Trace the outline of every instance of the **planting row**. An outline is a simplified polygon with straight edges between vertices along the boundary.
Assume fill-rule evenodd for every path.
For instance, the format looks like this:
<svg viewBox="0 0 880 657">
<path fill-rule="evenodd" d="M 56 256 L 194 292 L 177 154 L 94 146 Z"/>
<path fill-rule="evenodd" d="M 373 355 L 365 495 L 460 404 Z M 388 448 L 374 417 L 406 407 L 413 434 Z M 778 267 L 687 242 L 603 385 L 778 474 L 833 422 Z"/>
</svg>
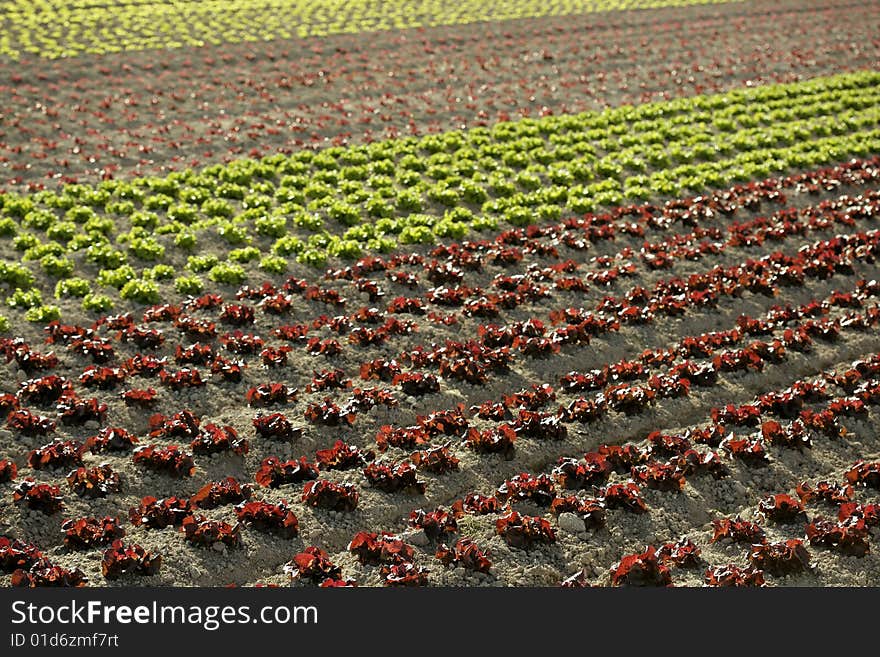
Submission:
<svg viewBox="0 0 880 657">
<path fill-rule="evenodd" d="M 436 2 L 395 0 L 379 3 L 363 0 L 346 4 L 344 11 L 328 0 L 312 0 L 306 3 L 292 0 L 234 0 L 180 4 L 161 0 L 122 2 L 98 5 L 69 3 L 56 0 L 11 0 L 4 3 L 2 18 L 5 37 L 0 43 L 0 55 L 16 59 L 25 53 L 51 58 L 69 57 L 89 53 L 106 53 L 246 41 L 263 41 L 351 32 L 373 31 L 481 21 L 498 21 L 539 16 L 720 3 L 731 0 L 557 0 L 553 2 L 486 2 L 482 0 L 467 0 L 452 7 Z"/>
</svg>

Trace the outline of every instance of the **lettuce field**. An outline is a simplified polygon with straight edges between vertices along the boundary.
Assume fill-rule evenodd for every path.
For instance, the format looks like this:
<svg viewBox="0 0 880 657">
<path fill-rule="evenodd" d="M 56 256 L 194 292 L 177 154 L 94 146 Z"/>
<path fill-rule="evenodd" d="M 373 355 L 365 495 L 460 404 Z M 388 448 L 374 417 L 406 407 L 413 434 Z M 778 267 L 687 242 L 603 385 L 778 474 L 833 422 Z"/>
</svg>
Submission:
<svg viewBox="0 0 880 657">
<path fill-rule="evenodd" d="M 8 0 L 0 3 L 0 368 L 0 586 L 879 586 L 880 563 L 880 4 L 866 0 L 561 0 L 557 2 L 256 0 L 217 2 Z"/>
</svg>

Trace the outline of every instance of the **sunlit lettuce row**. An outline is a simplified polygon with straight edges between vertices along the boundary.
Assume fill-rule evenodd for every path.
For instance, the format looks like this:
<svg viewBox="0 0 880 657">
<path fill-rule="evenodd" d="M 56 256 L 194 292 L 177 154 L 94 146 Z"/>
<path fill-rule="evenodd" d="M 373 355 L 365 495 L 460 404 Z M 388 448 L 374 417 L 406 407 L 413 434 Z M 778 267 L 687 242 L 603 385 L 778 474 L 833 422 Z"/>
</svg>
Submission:
<svg viewBox="0 0 880 657">
<path fill-rule="evenodd" d="M 388 252 L 406 244 L 426 243 L 589 212 L 623 203 L 671 197 L 880 152 L 880 74 L 867 72 L 591 113 L 524 120 L 466 131 L 240 161 L 152 178 L 66 186 L 59 192 L 45 190 L 31 195 L 0 195 L 0 282 L 4 283 L 6 303 L 32 321 L 46 321 L 61 312 L 51 298 L 73 298 L 87 311 L 108 311 L 119 299 L 151 304 L 171 293 L 197 293 L 208 285 L 239 284 L 251 278 L 285 273 L 294 262 L 321 267 L 331 258 L 354 259 L 368 252 Z"/>
<path fill-rule="evenodd" d="M 105 2 L 54 0 L 8 0 L 0 4 L 0 54 L 16 58 L 26 54 L 50 58 L 125 51 L 267 40 L 490 21 L 634 9 L 726 3 L 734 0 L 464 0 L 455 3 L 424 0 L 205 0 L 187 2 L 151 0 Z"/>
</svg>

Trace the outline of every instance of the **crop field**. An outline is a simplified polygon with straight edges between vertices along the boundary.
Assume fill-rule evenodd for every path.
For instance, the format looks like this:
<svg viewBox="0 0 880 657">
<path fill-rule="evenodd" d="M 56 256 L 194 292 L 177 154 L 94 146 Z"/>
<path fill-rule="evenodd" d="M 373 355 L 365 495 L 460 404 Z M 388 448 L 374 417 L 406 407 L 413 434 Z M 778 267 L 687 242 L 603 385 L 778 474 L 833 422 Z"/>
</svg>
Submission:
<svg viewBox="0 0 880 657">
<path fill-rule="evenodd" d="M 0 368 L 0 586 L 879 586 L 880 572 L 880 4 L 869 1 L 562 0 L 558 2 L 254 0 L 219 2 L 0 0 Z"/>
</svg>

